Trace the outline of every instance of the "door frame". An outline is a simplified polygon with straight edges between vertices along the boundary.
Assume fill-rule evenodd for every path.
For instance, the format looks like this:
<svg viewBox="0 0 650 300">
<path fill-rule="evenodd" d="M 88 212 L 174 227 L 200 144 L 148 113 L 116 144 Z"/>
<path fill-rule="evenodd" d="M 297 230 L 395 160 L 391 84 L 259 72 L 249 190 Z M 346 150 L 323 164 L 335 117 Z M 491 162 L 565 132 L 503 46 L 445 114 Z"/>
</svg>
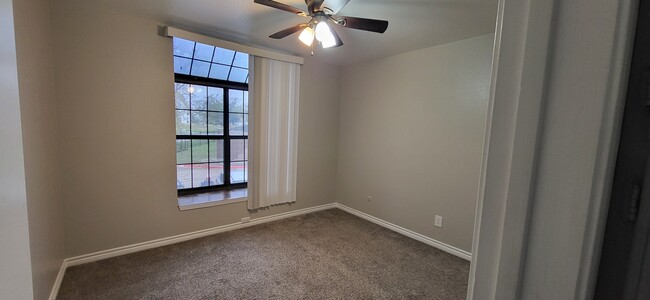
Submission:
<svg viewBox="0 0 650 300">
<path fill-rule="evenodd" d="M 554 21 L 558 13 L 557 0 L 499 0 L 493 57 L 492 76 L 482 163 L 479 195 L 477 204 L 468 293 L 467 299 L 517 299 L 520 292 L 525 268 L 525 259 L 536 174 L 539 167 L 538 155 L 543 125 L 548 75 L 555 30 Z M 598 141 L 597 157 L 592 180 L 584 236 L 575 290 L 575 299 L 590 299 L 593 295 L 605 224 L 621 125 L 633 40 L 638 0 L 616 0 L 619 9 L 616 13 L 616 29 L 610 61 L 613 67 L 609 69 L 606 102 L 602 115 Z"/>
</svg>

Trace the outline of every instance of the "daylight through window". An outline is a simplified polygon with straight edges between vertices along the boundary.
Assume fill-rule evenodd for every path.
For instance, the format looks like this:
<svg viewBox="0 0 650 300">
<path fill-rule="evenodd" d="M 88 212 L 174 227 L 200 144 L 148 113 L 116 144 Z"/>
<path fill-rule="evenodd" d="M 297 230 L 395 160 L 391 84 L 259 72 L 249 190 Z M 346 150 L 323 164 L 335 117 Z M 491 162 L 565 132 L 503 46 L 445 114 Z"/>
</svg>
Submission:
<svg viewBox="0 0 650 300">
<path fill-rule="evenodd" d="M 226 187 L 238 187 L 246 185 L 248 178 L 248 65 L 249 59 L 248 54 L 225 49 L 178 38 L 173 38 L 175 81 L 176 137 L 177 175 L 177 189 L 182 193 L 215 189 Z"/>
</svg>

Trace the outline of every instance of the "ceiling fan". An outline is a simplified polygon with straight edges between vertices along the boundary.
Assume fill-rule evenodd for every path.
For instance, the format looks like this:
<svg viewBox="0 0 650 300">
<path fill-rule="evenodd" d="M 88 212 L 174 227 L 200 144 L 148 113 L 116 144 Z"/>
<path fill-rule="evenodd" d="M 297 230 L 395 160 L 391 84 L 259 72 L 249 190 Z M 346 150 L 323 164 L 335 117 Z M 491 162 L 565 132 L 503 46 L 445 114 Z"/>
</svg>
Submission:
<svg viewBox="0 0 650 300">
<path fill-rule="evenodd" d="M 329 22 L 343 27 L 380 33 L 384 33 L 388 26 L 388 21 L 354 17 L 341 16 L 335 15 L 351 0 L 305 0 L 308 9 L 305 11 L 286 4 L 271 0 L 254 0 L 255 3 L 286 11 L 301 16 L 311 18 L 309 22 L 297 25 L 280 31 L 269 36 L 270 38 L 281 39 L 302 30 L 298 40 L 311 47 L 313 56 L 313 43 L 315 38 L 321 44 L 322 48 L 338 47 L 344 44 L 335 30 L 328 25 Z"/>
</svg>

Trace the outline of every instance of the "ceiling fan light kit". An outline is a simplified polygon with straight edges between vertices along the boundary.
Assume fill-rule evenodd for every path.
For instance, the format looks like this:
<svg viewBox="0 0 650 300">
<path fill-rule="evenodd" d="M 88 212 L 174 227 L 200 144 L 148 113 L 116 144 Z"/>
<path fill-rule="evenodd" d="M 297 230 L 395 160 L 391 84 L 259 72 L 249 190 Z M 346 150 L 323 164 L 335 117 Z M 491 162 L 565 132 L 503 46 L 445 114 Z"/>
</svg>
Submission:
<svg viewBox="0 0 650 300">
<path fill-rule="evenodd" d="M 335 15 L 351 0 L 304 0 L 308 8 L 307 12 L 286 4 L 271 0 L 254 0 L 255 3 L 286 11 L 304 17 L 310 17 L 311 19 L 307 24 L 300 24 L 277 32 L 269 36 L 270 38 L 281 39 L 302 30 L 298 38 L 301 42 L 307 46 L 312 47 L 312 56 L 313 54 L 314 39 L 318 41 L 323 48 L 341 47 L 343 43 L 335 29 L 329 26 L 327 22 L 343 27 L 379 33 L 384 33 L 388 26 L 388 21 L 362 18 L 339 16 Z"/>
<path fill-rule="evenodd" d="M 299 40 L 305 44 L 307 46 L 312 46 L 313 41 L 315 37 L 315 33 L 313 29 L 310 27 L 306 27 L 302 32 L 299 37 Z"/>
<path fill-rule="evenodd" d="M 333 34 L 326 22 L 322 21 L 317 23 L 315 32 L 316 34 L 316 38 L 321 44 L 323 48 L 329 48 L 335 46 L 337 44 Z"/>
</svg>

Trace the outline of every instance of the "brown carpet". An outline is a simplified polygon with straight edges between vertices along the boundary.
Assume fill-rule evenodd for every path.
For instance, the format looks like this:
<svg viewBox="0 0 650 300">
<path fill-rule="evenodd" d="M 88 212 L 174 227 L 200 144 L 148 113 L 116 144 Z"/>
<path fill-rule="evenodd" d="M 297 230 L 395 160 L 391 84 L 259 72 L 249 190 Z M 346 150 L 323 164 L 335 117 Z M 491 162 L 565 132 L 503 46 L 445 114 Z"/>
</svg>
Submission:
<svg viewBox="0 0 650 300">
<path fill-rule="evenodd" d="M 470 264 L 466 261 L 337 209 L 332 209 L 185 242 L 69 268 L 63 280 L 58 299 L 465 299 Z"/>
</svg>

